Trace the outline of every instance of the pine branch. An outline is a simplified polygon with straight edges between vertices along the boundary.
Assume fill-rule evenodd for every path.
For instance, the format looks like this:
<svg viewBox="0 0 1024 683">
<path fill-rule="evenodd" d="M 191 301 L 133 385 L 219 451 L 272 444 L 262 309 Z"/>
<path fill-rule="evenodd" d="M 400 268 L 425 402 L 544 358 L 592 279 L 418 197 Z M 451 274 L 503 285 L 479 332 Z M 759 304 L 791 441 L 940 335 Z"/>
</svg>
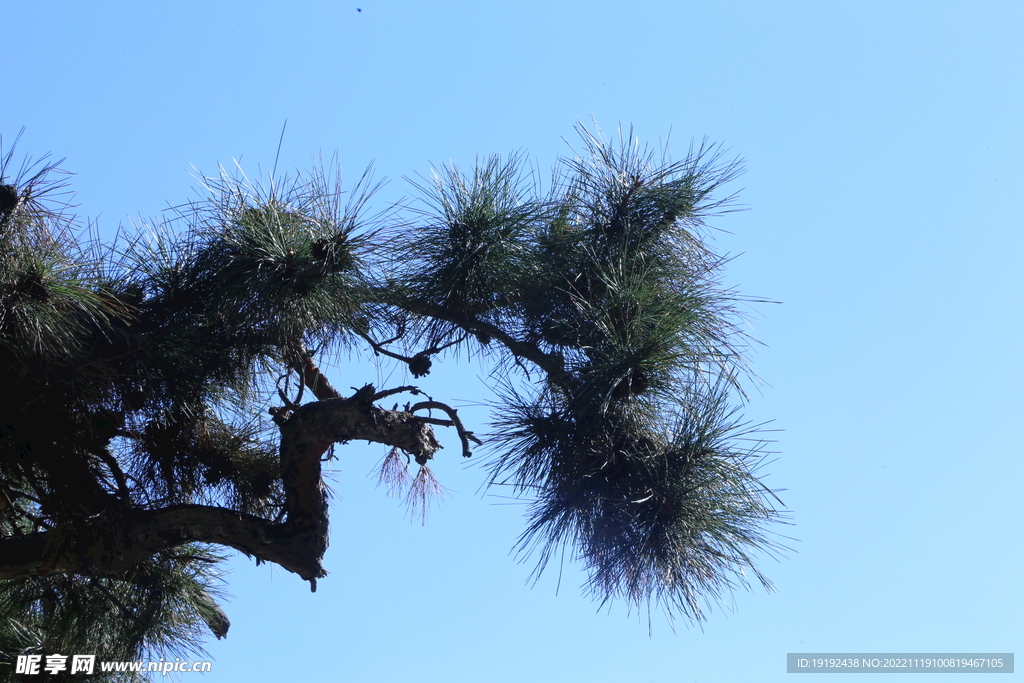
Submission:
<svg viewBox="0 0 1024 683">
<path fill-rule="evenodd" d="M 408 409 L 408 412 L 413 413 L 419 410 L 439 409 L 447 413 L 451 418 L 451 422 L 433 420 L 428 418 L 432 424 L 437 424 L 445 426 L 453 426 L 456 428 L 463 445 L 463 456 L 469 458 L 472 454 L 469 445 L 470 440 L 481 446 L 483 442 L 476 437 L 472 432 L 466 430 L 461 420 L 458 416 L 456 410 L 444 403 L 436 401 L 427 401 L 415 404 Z M 424 465 L 425 461 L 418 464 Z"/>
</svg>

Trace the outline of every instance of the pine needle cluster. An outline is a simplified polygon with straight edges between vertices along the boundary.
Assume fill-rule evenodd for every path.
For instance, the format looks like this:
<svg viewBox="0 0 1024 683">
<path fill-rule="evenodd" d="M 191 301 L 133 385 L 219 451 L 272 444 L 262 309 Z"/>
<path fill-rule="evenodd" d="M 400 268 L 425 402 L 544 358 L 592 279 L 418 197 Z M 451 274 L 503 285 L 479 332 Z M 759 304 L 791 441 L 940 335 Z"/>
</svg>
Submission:
<svg viewBox="0 0 1024 683">
<path fill-rule="evenodd" d="M 467 176 L 452 167 L 434 173 L 421 226 L 401 243 L 397 281 L 407 283 L 396 302 L 429 318 L 422 330 L 436 344 L 467 334 L 486 352 L 495 336 L 508 352 L 498 376 L 504 388 L 492 439 L 492 485 L 507 484 L 534 501 L 519 550 L 539 553 L 538 573 L 563 546 L 589 571 L 588 589 L 601 600 L 621 598 L 637 606 L 653 603 L 695 620 L 704 619 L 704 609 L 751 572 L 770 586 L 753 564 L 758 551 L 774 554 L 782 549 L 764 529 L 783 518 L 776 495 L 753 474 L 766 453 L 764 441 L 749 436 L 757 430 L 739 419 L 733 401 L 745 398 L 740 381 L 750 375 L 744 355 L 751 343 L 743 331 L 742 305 L 753 302 L 720 285 L 725 258 L 712 251 L 706 219 L 734 209 L 735 195 L 720 197 L 721 188 L 741 174 L 743 163 L 704 141 L 678 162 L 639 145 L 629 130 L 612 142 L 580 126 L 582 150 L 561 162 L 550 190 L 541 196 L 519 156 L 489 158 Z M 509 372 L 529 362 L 542 372 L 527 371 L 533 391 L 508 382 Z"/>
</svg>

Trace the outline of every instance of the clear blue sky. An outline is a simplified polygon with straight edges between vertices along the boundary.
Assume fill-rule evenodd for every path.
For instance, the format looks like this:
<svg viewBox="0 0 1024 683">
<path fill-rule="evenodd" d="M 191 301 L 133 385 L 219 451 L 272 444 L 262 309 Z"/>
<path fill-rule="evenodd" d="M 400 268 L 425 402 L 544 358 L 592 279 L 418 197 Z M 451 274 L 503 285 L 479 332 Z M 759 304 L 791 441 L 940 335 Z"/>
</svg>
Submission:
<svg viewBox="0 0 1024 683">
<path fill-rule="evenodd" d="M 483 471 L 464 467 L 451 434 L 433 471 L 454 492 L 423 529 L 368 479 L 384 447 L 339 448 L 327 577 L 314 595 L 296 576 L 239 558 L 231 563 L 230 636 L 208 644 L 215 663 L 204 681 L 480 681 L 659 682 L 784 680 L 786 652 L 1024 652 L 1021 613 L 1022 349 L 1024 136 L 1024 6 L 1019 2 L 486 2 L 386 0 L 132 3 L 100 1 L 85 3 L 5 2 L 0 43 L 0 129 L 7 143 L 25 124 L 21 153 L 67 156 L 82 214 L 112 237 L 119 224 L 195 196 L 192 165 L 208 173 L 238 157 L 252 174 L 271 168 L 283 122 L 289 120 L 279 168 L 307 167 L 316 152 L 337 153 L 353 181 L 369 162 L 392 180 L 378 204 L 405 191 L 401 176 L 429 172 L 430 162 L 469 165 L 477 154 L 527 149 L 542 169 L 567 152 L 575 121 L 593 116 L 610 132 L 621 121 L 654 144 L 671 130 L 675 152 L 706 135 L 747 159 L 748 171 L 734 186 L 750 210 L 716 219 L 720 250 L 738 254 L 725 279 L 743 292 L 785 302 L 760 307 L 753 334 L 766 344 L 750 360 L 766 385 L 754 390 L 745 414 L 754 421 L 776 419 L 779 458 L 765 469 L 795 519 L 789 559 L 762 563 L 779 592 L 739 592 L 700 629 L 655 618 L 652 631 L 622 604 L 600 612 L 578 589 L 584 578 L 571 564 L 530 588 L 529 569 L 508 556 L 522 525 L 523 506 L 478 491 Z M 479 365 L 445 362 L 429 377 L 432 394 L 460 404 L 488 399 Z M 379 380 L 371 366 L 346 365 L 333 375 L 342 388 Z M 483 432 L 487 410 L 466 407 L 463 419 Z"/>
</svg>

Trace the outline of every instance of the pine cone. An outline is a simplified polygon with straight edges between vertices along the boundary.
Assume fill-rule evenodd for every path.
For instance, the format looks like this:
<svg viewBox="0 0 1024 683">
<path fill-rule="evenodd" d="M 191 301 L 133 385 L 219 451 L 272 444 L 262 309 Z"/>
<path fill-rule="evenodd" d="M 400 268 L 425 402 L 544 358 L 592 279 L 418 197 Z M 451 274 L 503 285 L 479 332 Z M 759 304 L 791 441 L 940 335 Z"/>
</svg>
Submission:
<svg viewBox="0 0 1024 683">
<path fill-rule="evenodd" d="M 51 293 L 41 274 L 35 271 L 31 271 L 22 277 L 18 284 L 18 290 L 32 298 L 41 301 L 48 301 L 51 297 Z"/>
<path fill-rule="evenodd" d="M 614 395 L 617 398 L 623 398 L 630 395 L 638 395 L 644 393 L 649 387 L 649 380 L 646 372 L 642 369 L 636 369 L 632 371 L 631 375 L 621 380 L 615 388 Z"/>
<path fill-rule="evenodd" d="M 17 207 L 20 199 L 18 194 L 17 187 L 13 185 L 0 185 L 0 213 L 9 213 Z"/>
<path fill-rule="evenodd" d="M 325 238 L 321 238 L 314 242 L 311 247 L 311 253 L 314 258 L 318 260 L 326 260 L 332 251 L 329 247 L 331 241 Z"/>
<path fill-rule="evenodd" d="M 427 354 L 421 352 L 412 358 L 408 363 L 410 371 L 415 379 L 429 374 L 432 362 Z"/>
</svg>

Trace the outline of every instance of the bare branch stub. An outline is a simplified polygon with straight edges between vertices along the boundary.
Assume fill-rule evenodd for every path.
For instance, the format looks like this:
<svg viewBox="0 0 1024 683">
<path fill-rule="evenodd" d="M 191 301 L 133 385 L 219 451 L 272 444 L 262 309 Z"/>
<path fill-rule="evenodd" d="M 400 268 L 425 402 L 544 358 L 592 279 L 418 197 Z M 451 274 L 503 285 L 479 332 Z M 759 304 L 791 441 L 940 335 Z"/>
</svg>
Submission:
<svg viewBox="0 0 1024 683">
<path fill-rule="evenodd" d="M 408 409 L 411 414 L 419 410 L 438 409 L 443 411 L 449 415 L 451 419 L 450 425 L 446 424 L 445 426 L 454 426 L 459 434 L 463 447 L 463 457 L 471 457 L 472 453 L 469 445 L 469 441 L 473 441 L 476 445 L 482 445 L 482 441 L 477 438 L 472 432 L 466 430 L 455 409 L 442 402 L 431 400 L 415 404 Z M 444 424 L 442 421 L 430 421 L 435 424 Z"/>
</svg>

